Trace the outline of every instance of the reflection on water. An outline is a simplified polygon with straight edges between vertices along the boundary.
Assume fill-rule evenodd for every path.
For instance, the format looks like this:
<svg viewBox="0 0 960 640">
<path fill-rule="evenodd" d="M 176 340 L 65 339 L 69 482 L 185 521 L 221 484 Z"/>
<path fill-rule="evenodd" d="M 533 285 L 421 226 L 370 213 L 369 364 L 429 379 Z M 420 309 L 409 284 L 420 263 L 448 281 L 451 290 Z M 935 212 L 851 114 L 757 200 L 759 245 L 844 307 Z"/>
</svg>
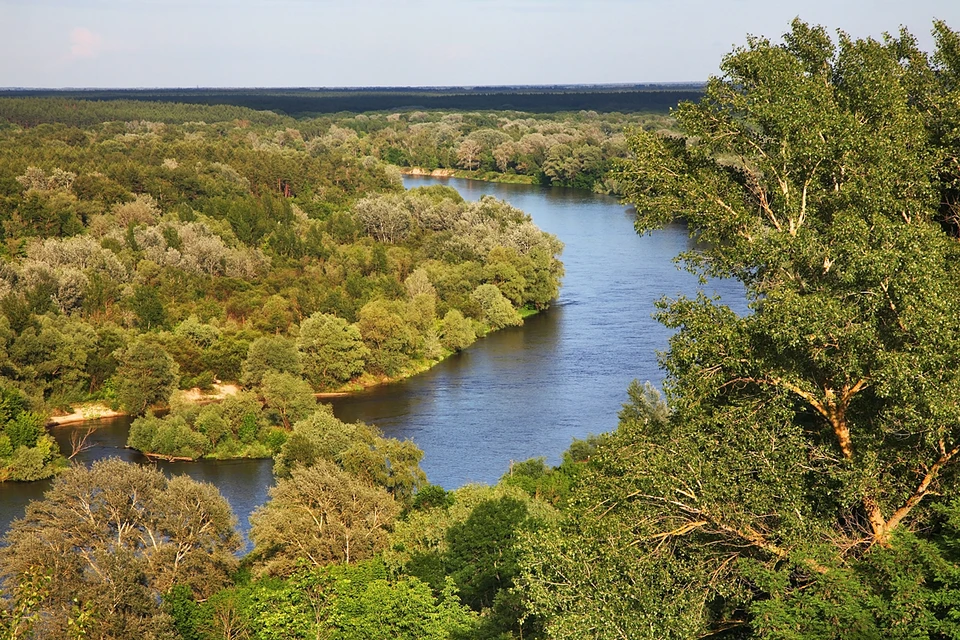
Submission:
<svg viewBox="0 0 960 640">
<path fill-rule="evenodd" d="M 422 465 L 431 481 L 451 489 L 469 482 L 495 482 L 512 462 L 542 455 L 555 464 L 573 439 L 613 429 L 629 383 L 632 379 L 662 381 L 655 354 L 667 347 L 670 332 L 652 319 L 654 301 L 663 296 L 694 295 L 698 287 L 697 278 L 677 268 L 671 260 L 690 245 L 685 228 L 678 225 L 641 238 L 634 233 L 632 212 L 612 198 L 566 189 L 407 177 L 407 187 L 443 183 L 456 187 L 466 199 L 477 200 L 484 194 L 494 195 L 531 214 L 536 224 L 559 237 L 567 245 L 562 257 L 567 271 L 559 299 L 548 311 L 526 320 L 525 326 L 496 332 L 425 373 L 403 382 L 332 401 L 337 416 L 348 421 L 361 420 L 379 425 L 387 435 L 411 439 L 426 452 Z M 185 473 L 196 479 L 215 483 L 231 504 L 245 532 L 250 512 L 265 501 L 272 480 L 270 460 L 157 464 L 166 474 Z M 92 436 L 93 447 L 78 457 L 84 462 L 111 456 L 144 463 L 140 455 L 125 448 L 128 420 L 103 422 Z M 42 495 L 48 483 L 16 484 L 0 484 L 0 531 L 22 513 L 25 503 Z M 714 282 L 707 287 L 707 293 L 717 293 L 741 312 L 745 311 L 742 288 L 735 282 Z M 63 427 L 53 430 L 64 451 L 69 451 L 70 433 L 86 427 Z"/>
</svg>

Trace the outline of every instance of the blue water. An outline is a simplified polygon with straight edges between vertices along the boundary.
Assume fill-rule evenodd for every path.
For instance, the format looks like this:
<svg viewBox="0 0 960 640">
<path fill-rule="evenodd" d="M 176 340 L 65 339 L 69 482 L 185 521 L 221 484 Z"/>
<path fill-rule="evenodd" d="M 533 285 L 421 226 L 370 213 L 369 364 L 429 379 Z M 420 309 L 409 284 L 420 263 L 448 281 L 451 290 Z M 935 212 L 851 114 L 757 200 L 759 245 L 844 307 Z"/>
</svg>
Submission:
<svg viewBox="0 0 960 640">
<path fill-rule="evenodd" d="M 451 490 L 468 482 L 496 482 L 512 462 L 540 456 L 555 464 L 573 439 L 613 429 L 629 383 L 634 379 L 661 384 L 663 374 L 657 364 L 657 351 L 666 349 L 671 332 L 653 320 L 654 301 L 663 296 L 694 295 L 699 287 L 697 277 L 677 268 L 672 258 L 691 245 L 685 227 L 676 225 L 642 238 L 633 232 L 633 213 L 612 198 L 566 189 L 412 177 L 404 180 L 408 187 L 441 183 L 456 187 L 466 199 L 476 200 L 486 193 L 504 199 L 532 215 L 537 226 L 558 236 L 567 245 L 562 256 L 566 271 L 559 299 L 544 313 L 527 319 L 525 326 L 495 332 L 425 373 L 408 380 L 333 402 L 339 418 L 377 423 L 388 436 L 412 439 L 425 453 L 422 465 L 430 480 Z M 246 536 L 250 512 L 265 501 L 272 479 L 270 460 L 158 464 L 168 474 L 186 473 L 196 479 L 215 483 L 231 504 Z M 96 446 L 79 457 L 84 462 L 111 456 L 146 463 L 137 453 L 124 448 L 129 421 L 103 422 L 93 436 Z M 49 483 L 0 483 L 0 532 L 4 531 L 30 500 L 40 498 Z M 721 280 L 705 287 L 708 293 L 720 295 L 739 311 L 746 312 L 741 285 Z M 71 432 L 85 427 L 64 427 L 54 432 L 67 452 Z"/>
</svg>

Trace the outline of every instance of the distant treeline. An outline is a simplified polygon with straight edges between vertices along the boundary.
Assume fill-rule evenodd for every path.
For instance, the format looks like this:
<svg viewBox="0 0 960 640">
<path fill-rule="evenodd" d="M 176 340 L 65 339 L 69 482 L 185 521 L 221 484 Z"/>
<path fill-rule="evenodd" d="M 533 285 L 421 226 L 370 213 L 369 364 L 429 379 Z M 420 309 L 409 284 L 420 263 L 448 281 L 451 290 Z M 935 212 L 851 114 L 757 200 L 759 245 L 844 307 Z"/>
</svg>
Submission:
<svg viewBox="0 0 960 640">
<path fill-rule="evenodd" d="M 227 105 L 274 111 L 296 117 L 310 114 L 413 109 L 444 110 L 515 110 L 542 113 L 585 110 L 604 112 L 666 112 L 682 101 L 697 101 L 702 93 L 702 86 L 695 84 L 683 85 L 636 85 L 564 87 L 389 88 L 321 89 L 292 88 L 288 89 L 154 89 L 64 90 L 32 89 L 0 91 L 2 97 L 53 97 L 103 101 L 128 100 L 214 105 Z"/>
</svg>

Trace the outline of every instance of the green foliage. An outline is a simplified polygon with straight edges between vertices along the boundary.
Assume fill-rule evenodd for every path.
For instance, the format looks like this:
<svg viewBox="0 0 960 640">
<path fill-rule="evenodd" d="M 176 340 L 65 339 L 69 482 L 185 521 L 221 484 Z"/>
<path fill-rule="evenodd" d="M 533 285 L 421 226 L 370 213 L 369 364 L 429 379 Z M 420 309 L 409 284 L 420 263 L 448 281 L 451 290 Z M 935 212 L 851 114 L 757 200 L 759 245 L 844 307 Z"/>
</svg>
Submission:
<svg viewBox="0 0 960 640">
<path fill-rule="evenodd" d="M 414 497 L 411 509 L 416 510 L 425 510 L 433 508 L 449 506 L 453 501 L 453 496 L 439 485 L 427 485 L 418 489 Z"/>
<path fill-rule="evenodd" d="M 518 634 L 528 637 L 538 628 L 539 622 L 531 616 L 524 622 L 520 622 L 526 615 L 520 592 L 513 587 L 516 576 L 520 537 L 554 519 L 555 513 L 551 507 L 516 488 L 502 483 L 495 487 L 468 485 L 448 494 L 438 489 L 424 488 L 422 500 L 419 493 L 414 507 L 395 523 L 389 546 L 384 552 L 384 560 L 391 569 L 415 576 L 428 584 L 438 593 L 452 585 L 456 586 L 461 599 L 478 611 L 482 609 L 482 623 L 469 637 L 501 637 L 505 634 Z"/>
<path fill-rule="evenodd" d="M 277 454 L 287 440 L 287 428 L 283 420 L 292 421 L 307 417 L 319 409 L 308 385 L 300 379 L 288 374 L 268 373 L 265 377 L 265 385 L 260 390 L 263 400 L 251 392 L 242 392 L 226 397 L 222 402 L 199 407 L 189 402 L 184 403 L 174 396 L 170 413 L 161 419 L 150 414 L 133 421 L 128 438 L 128 446 L 146 453 L 172 457 L 196 459 L 202 457 L 223 458 L 246 457 L 262 458 Z"/>
<path fill-rule="evenodd" d="M 0 112 L 77 124 L 0 128 L 0 230 L 9 265 L 0 271 L 0 339 L 4 377 L 47 406 L 60 409 L 91 399 L 104 400 L 138 414 L 165 397 L 166 366 L 131 376 L 132 362 L 119 362 L 144 335 L 178 364 L 177 387 L 213 390 L 219 383 L 239 381 L 251 388 L 259 386 L 266 371 L 304 375 L 315 388 L 336 388 L 349 381 L 408 375 L 444 354 L 437 317 L 452 311 L 477 319 L 484 311 L 470 293 L 485 282 L 502 287 L 514 304 L 542 308 L 555 296 L 561 272 L 557 239 L 536 229 L 527 215 L 493 198 L 469 204 L 449 187 L 401 192 L 398 174 L 370 157 L 379 142 L 360 150 L 356 131 L 381 132 L 389 125 L 356 127 L 356 117 L 344 116 L 340 127 L 330 119 L 304 121 L 299 131 L 287 120 L 260 115 L 220 122 L 182 120 L 183 105 L 140 105 L 160 118 L 91 123 L 88 118 L 130 112 L 133 102 L 114 108 L 96 103 L 4 99 Z M 476 135 L 465 129 L 460 135 L 484 144 L 512 136 L 484 115 Z M 470 343 L 470 326 L 446 327 L 447 350 L 458 350 Z M 207 114 L 229 113 L 212 107 Z"/>
<path fill-rule="evenodd" d="M 512 463 L 509 470 L 500 480 L 500 484 L 519 488 L 531 496 L 557 507 L 564 507 L 571 494 L 572 488 L 583 466 L 584 447 L 590 448 L 586 441 L 575 440 L 570 449 L 564 455 L 564 460 L 560 466 L 552 468 L 546 465 L 544 458 L 535 458 L 519 463 Z"/>
<path fill-rule="evenodd" d="M 294 342 L 282 336 L 261 336 L 250 344 L 246 359 L 243 364 L 241 381 L 247 386 L 257 386 L 261 384 L 264 374 L 270 371 L 281 373 L 299 374 L 302 370 L 301 361 Z"/>
<path fill-rule="evenodd" d="M 344 470 L 370 483 L 385 489 L 403 504 L 410 503 L 419 487 L 426 483 L 425 475 L 418 465 L 424 453 L 410 441 L 401 441 L 391 438 L 384 438 L 376 427 L 359 423 L 347 424 L 335 418 L 329 408 L 324 408 L 296 424 L 275 458 L 274 473 L 280 477 L 288 477 L 296 467 L 310 467 L 320 462 L 334 463 Z"/>
<path fill-rule="evenodd" d="M 114 378 L 114 388 L 120 405 L 134 415 L 141 415 L 153 404 L 167 401 L 174 390 L 178 379 L 178 367 L 175 362 L 160 345 L 145 338 L 137 338 L 118 354 L 119 365 Z"/>
<path fill-rule="evenodd" d="M 34 481 L 50 477 L 63 466 L 64 461 L 60 453 L 59 446 L 51 435 L 45 434 L 38 438 L 33 447 L 22 446 L 15 449 L 3 472 L 5 479 L 16 481 Z"/>
<path fill-rule="evenodd" d="M 22 637 L 29 637 L 40 615 L 39 607 L 48 593 L 48 587 L 52 576 L 34 571 L 28 571 L 21 577 L 14 596 L 7 601 L 4 608 L 0 608 L 0 630 L 5 638 L 15 639 Z"/>
<path fill-rule="evenodd" d="M 32 481 L 50 477 L 62 466 L 63 462 L 58 445 L 52 437 L 45 431 L 45 416 L 30 410 L 30 402 L 20 391 L 0 385 L 0 481 Z"/>
<path fill-rule="evenodd" d="M 150 443 L 141 450 L 165 456 L 180 457 L 192 459 L 197 459 L 207 452 L 210 442 L 204 435 L 193 430 L 182 418 L 176 417 L 168 420 L 161 420 L 158 425 Z M 133 441 L 134 433 L 131 426 L 131 444 Z"/>
<path fill-rule="evenodd" d="M 471 294 L 479 305 L 482 312 L 481 320 L 494 329 L 498 329 L 508 326 L 522 324 L 522 320 L 517 312 L 495 284 L 482 284 Z"/>
<path fill-rule="evenodd" d="M 375 300 L 366 304 L 360 311 L 357 326 L 368 351 L 367 360 L 368 368 L 373 372 L 390 376 L 398 374 L 410 361 L 416 342 L 416 331 L 406 320 L 403 307 L 400 303 L 393 303 L 382 300 Z"/>
<path fill-rule="evenodd" d="M 452 585 L 447 585 L 439 594 L 417 579 L 409 576 L 391 576 L 380 561 L 374 559 L 355 564 L 313 568 L 300 568 L 287 579 L 265 577 L 218 593 L 194 609 L 190 601 L 178 609 L 190 615 L 179 618 L 188 620 L 188 633 L 199 633 L 196 637 L 211 638 L 245 637 L 262 639 L 285 638 L 432 638 L 469 637 L 476 629 L 479 617 L 461 604 Z"/>
<path fill-rule="evenodd" d="M 279 478 L 275 487 L 270 489 L 270 500 L 252 515 L 250 536 L 255 546 L 254 551 L 270 573 L 277 574 L 289 573 L 301 560 L 317 566 L 333 563 L 348 563 L 369 558 L 384 546 L 388 529 L 400 511 L 400 506 L 387 491 L 343 470 L 330 461 L 318 460 L 311 467 L 295 467 L 288 477 Z"/>
<path fill-rule="evenodd" d="M 293 423 L 306 418 L 317 410 L 317 404 L 310 385 L 301 378 L 287 373 L 268 372 L 263 376 L 262 385 L 260 391 L 264 400 L 266 407 L 278 414 L 285 428 L 290 428 Z"/>
<path fill-rule="evenodd" d="M 36 446 L 37 441 L 44 432 L 44 427 L 45 421 L 42 416 L 33 412 L 25 411 L 21 411 L 18 415 L 7 421 L 3 428 L 5 435 L 9 438 L 10 446 L 15 449 L 22 446 L 29 448 Z"/>
<path fill-rule="evenodd" d="M 197 628 L 200 617 L 200 608 L 194 599 L 192 591 L 188 585 L 179 584 L 173 586 L 167 593 L 163 594 L 163 609 L 173 620 L 174 627 L 182 640 L 203 640 L 203 636 L 198 632 Z"/>
<path fill-rule="evenodd" d="M 578 480 L 563 521 L 525 541 L 522 582 L 533 611 L 546 615 L 549 636 L 677 638 L 708 636 L 791 638 L 951 638 L 954 581 L 948 520 L 955 497 L 960 362 L 956 362 L 960 292 L 955 271 L 959 248 L 945 215 L 956 203 L 955 150 L 942 133 L 957 121 L 957 67 L 945 62 L 958 36 L 938 22 L 934 29 L 940 50 L 929 58 L 906 31 L 881 42 L 840 37 L 835 45 L 824 29 L 795 21 L 781 45 L 756 37 L 724 59 L 723 76 L 710 80 L 702 102 L 678 110 L 679 137 L 637 132 L 631 142 L 634 158 L 622 164 L 616 178 L 638 210 L 637 229 L 644 233 L 682 216 L 699 242 L 684 258 L 703 275 L 738 278 L 746 289 L 752 313 L 742 316 L 706 296 L 660 302 L 660 320 L 677 331 L 665 356 L 667 404 L 652 389 L 633 384 L 616 433 L 602 439 Z"/>
<path fill-rule="evenodd" d="M 130 307 L 137 319 L 137 326 L 142 329 L 147 330 L 162 328 L 166 325 L 166 314 L 156 289 L 152 287 L 138 286 L 135 291 L 130 301 Z"/>
<path fill-rule="evenodd" d="M 349 380 L 363 371 L 365 360 L 370 353 L 364 344 L 359 330 L 345 320 L 331 314 L 315 313 L 302 322 L 296 345 L 303 367 L 304 376 L 318 389 L 334 386 Z"/>
<path fill-rule="evenodd" d="M 460 351 L 468 347 L 477 339 L 471 322 L 457 309 L 451 309 L 444 316 L 441 322 L 440 335 L 440 342 L 443 347 L 455 352 Z"/>
<path fill-rule="evenodd" d="M 234 553 L 240 547 L 234 518 L 225 500 L 213 486 L 197 483 L 182 475 L 168 481 L 160 471 L 112 460 L 95 462 L 92 468 L 72 467 L 58 477 L 44 499 L 28 506 L 25 517 L 12 524 L 0 557 L 0 572 L 16 598 L 31 598 L 39 626 L 35 630 L 38 637 L 74 637 L 68 630 L 84 630 L 97 637 L 134 637 L 171 632 L 173 620 L 160 609 L 160 596 L 179 583 L 203 599 L 225 586 L 227 574 L 238 565 Z M 37 593 L 30 576 L 50 576 L 48 584 Z"/>
<path fill-rule="evenodd" d="M 401 639 L 418 640 L 422 638 L 441 640 L 452 637 L 462 637 L 475 631 L 478 621 L 476 615 L 462 605 L 451 583 L 447 584 L 438 597 L 425 583 L 414 577 L 404 576 L 391 580 L 382 564 L 369 562 L 355 567 L 338 567 L 329 571 L 329 580 L 333 581 L 333 605 L 329 611 L 328 624 L 332 631 L 330 637 L 345 640 Z"/>
<path fill-rule="evenodd" d="M 522 502 L 508 497 L 494 501 L 484 502 L 477 506 L 466 521 L 450 528 L 447 533 L 448 549 L 446 563 L 464 601 L 476 610 L 493 605 L 493 598 L 499 590 L 510 587 L 518 571 L 517 557 L 513 541 L 519 526 L 527 518 L 527 510 Z"/>
</svg>

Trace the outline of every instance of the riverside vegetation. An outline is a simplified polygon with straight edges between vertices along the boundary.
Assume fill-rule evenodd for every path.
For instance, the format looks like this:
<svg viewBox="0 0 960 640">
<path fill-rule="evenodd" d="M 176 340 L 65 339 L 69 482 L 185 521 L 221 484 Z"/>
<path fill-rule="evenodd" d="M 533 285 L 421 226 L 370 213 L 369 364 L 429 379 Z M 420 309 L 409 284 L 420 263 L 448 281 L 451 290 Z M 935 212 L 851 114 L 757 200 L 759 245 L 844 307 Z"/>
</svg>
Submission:
<svg viewBox="0 0 960 640">
<path fill-rule="evenodd" d="M 161 420 L 148 415 L 132 425 L 130 445 L 147 452 L 176 458 L 266 456 L 276 454 L 293 422 L 316 410 L 313 393 L 371 384 L 417 372 L 490 331 L 521 323 L 521 316 L 543 308 L 556 296 L 562 271 L 559 240 L 537 229 L 523 212 L 490 198 L 466 204 L 453 189 L 438 187 L 404 192 L 396 170 L 371 157 L 333 148 L 277 123 L 283 118 L 237 109 L 167 107 L 167 119 L 230 116 L 235 119 L 217 124 L 95 121 L 115 114 L 116 104 L 79 106 L 96 123 L 74 128 L 54 121 L 71 115 L 71 103 L 37 99 L 2 108 L 43 111 L 50 123 L 24 128 L 7 121 L 0 132 L 0 176 L 3 263 L 0 270 L 0 373 L 16 401 L 6 417 L 0 459 L 5 478 L 27 480 L 50 474 L 56 454 L 40 431 L 21 428 L 27 408 L 48 412 L 87 400 L 102 400 L 139 416 L 180 389 L 209 388 L 218 380 L 243 384 L 244 391 L 222 404 L 194 410 L 174 396 L 171 414 Z"/>
<path fill-rule="evenodd" d="M 960 34 L 934 23 L 935 53 L 927 55 L 906 30 L 882 40 L 857 40 L 797 21 L 779 43 L 756 37 L 724 59 L 722 76 L 709 81 L 703 101 L 679 107 L 678 134 L 636 132 L 615 179 L 638 210 L 637 229 L 645 233 L 681 216 L 700 243 L 684 259 L 703 275 L 733 277 L 744 283 L 752 312 L 742 317 L 709 297 L 661 301 L 660 319 L 678 330 L 663 358 L 666 399 L 651 387 L 632 384 L 616 431 L 573 444 L 557 468 L 536 459 L 516 465 L 494 487 L 466 486 L 451 492 L 425 484 L 414 446 L 384 438 L 370 426 L 344 424 L 322 409 L 303 414 L 271 404 L 275 423 L 292 422 L 276 456 L 277 485 L 252 520 L 253 552 L 239 561 L 230 512 L 212 487 L 112 461 L 68 469 L 10 530 L 0 561 L 6 592 L 3 623 L 9 637 L 302 638 L 960 638 L 960 505 L 955 487 L 960 446 L 960 300 L 958 212 L 960 208 Z M 27 407 L 10 395 L 11 417 L 19 421 Z"/>
</svg>

